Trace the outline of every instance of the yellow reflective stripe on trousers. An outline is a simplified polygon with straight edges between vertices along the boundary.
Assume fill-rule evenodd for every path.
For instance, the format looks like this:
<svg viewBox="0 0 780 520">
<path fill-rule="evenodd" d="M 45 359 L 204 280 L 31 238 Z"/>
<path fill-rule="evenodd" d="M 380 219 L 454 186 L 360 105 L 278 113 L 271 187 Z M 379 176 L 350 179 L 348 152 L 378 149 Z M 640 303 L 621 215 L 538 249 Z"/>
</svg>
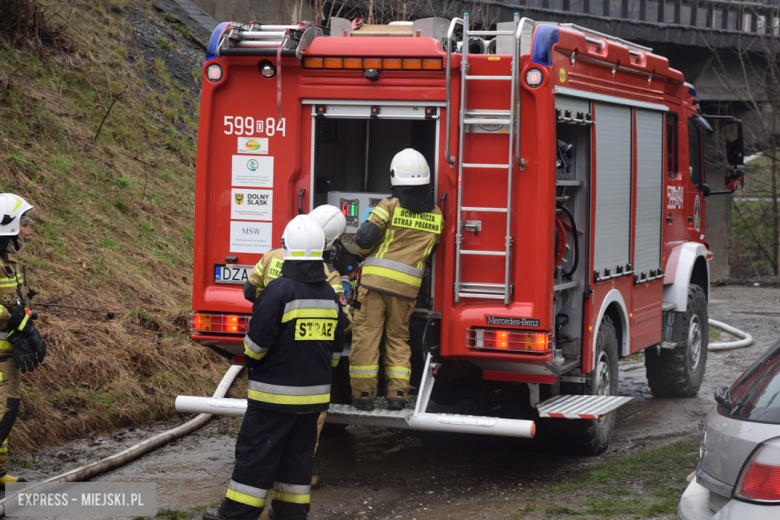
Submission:
<svg viewBox="0 0 780 520">
<path fill-rule="evenodd" d="M 351 378 L 372 378 L 377 377 L 379 370 L 379 365 L 361 366 L 352 366 L 352 364 L 349 368 L 349 374 Z"/>
<path fill-rule="evenodd" d="M 255 400 L 274 404 L 291 405 L 304 405 L 328 403 L 330 399 L 330 384 L 302 387 L 275 385 L 254 381 L 249 381 L 248 398 Z"/>
<path fill-rule="evenodd" d="M 7 437 L 2 443 L 0 446 L 0 453 L 2 453 L 7 452 L 8 444 L 8 442 Z"/>
<path fill-rule="evenodd" d="M 385 368 L 385 377 L 389 379 L 390 378 L 394 378 L 410 380 L 411 370 L 405 367 L 397 366 L 389 366 Z"/>
<path fill-rule="evenodd" d="M 306 504 L 310 503 L 310 485 L 296 485 L 281 483 L 274 483 L 273 494 L 273 501 L 282 501 L 299 504 Z"/>
<path fill-rule="evenodd" d="M 386 222 L 388 221 L 390 216 L 388 212 L 383 209 L 379 207 L 375 207 L 371 212 L 375 213 Z"/>
<path fill-rule="evenodd" d="M 265 507 L 268 493 L 268 490 L 253 487 L 238 483 L 232 480 L 231 479 L 226 496 L 227 498 L 254 507 Z"/>
</svg>

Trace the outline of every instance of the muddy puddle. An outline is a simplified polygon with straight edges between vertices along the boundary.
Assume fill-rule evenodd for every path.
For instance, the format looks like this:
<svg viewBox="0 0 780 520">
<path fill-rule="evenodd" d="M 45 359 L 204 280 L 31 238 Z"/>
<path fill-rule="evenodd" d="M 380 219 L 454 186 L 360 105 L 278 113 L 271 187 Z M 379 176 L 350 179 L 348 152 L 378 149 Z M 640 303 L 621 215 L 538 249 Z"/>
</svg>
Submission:
<svg viewBox="0 0 780 520">
<path fill-rule="evenodd" d="M 746 349 L 709 353 L 704 383 L 697 397 L 689 399 L 654 398 L 650 394 L 641 357 L 623 360 L 620 371 L 620 394 L 633 397 L 632 401 L 618 410 L 612 444 L 603 456 L 586 458 L 563 455 L 558 447 L 541 440 L 527 440 L 364 427 L 329 427 L 322 437 L 316 461 L 324 486 L 312 492 L 312 518 L 344 519 L 367 518 L 385 519 L 506 518 L 522 504 L 524 494 L 595 467 L 604 461 L 699 434 L 705 416 L 713 404 L 712 396 L 716 388 L 730 383 L 780 336 L 780 289 L 743 287 L 713 287 L 709 309 L 710 316 L 754 335 L 755 345 Z M 240 420 L 217 417 L 200 431 L 157 450 L 121 468 L 97 477 L 94 481 L 138 481 L 158 483 L 158 508 L 185 511 L 222 500 L 234 462 L 233 449 Z M 20 473 L 33 480 L 46 478 L 119 451 L 154 434 L 182 423 L 178 421 L 100 435 L 56 448 L 41 450 L 20 459 Z M 729 341 L 728 334 L 714 341 Z"/>
</svg>

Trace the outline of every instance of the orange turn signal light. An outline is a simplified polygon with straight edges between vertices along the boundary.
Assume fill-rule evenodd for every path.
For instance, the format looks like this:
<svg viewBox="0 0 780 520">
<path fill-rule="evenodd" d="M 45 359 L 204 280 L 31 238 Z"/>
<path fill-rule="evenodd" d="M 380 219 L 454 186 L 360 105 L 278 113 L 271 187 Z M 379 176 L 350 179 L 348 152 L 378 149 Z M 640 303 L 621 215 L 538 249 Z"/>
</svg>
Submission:
<svg viewBox="0 0 780 520">
<path fill-rule="evenodd" d="M 543 333 L 537 333 L 536 342 L 536 352 L 543 352 L 549 350 L 549 338 L 547 334 Z"/>
<path fill-rule="evenodd" d="M 305 57 L 303 63 L 305 68 L 323 68 L 323 57 Z"/>
<path fill-rule="evenodd" d="M 380 58 L 368 57 L 364 58 L 354 57 L 340 58 L 342 57 L 305 57 L 303 60 L 303 67 L 309 69 L 348 69 L 352 70 L 371 69 L 400 70 L 443 70 L 442 58 Z"/>
</svg>

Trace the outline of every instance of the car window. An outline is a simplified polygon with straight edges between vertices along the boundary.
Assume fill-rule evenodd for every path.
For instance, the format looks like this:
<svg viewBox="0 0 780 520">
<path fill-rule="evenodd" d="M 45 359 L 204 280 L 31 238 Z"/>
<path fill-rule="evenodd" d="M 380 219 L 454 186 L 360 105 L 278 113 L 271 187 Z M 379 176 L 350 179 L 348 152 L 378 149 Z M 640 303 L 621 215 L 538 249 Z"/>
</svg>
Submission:
<svg viewBox="0 0 780 520">
<path fill-rule="evenodd" d="M 724 415 L 758 422 L 780 424 L 780 342 L 775 345 L 745 372 L 730 389 L 730 396 L 733 407 L 729 413 L 723 406 L 718 406 L 718 412 Z"/>
</svg>

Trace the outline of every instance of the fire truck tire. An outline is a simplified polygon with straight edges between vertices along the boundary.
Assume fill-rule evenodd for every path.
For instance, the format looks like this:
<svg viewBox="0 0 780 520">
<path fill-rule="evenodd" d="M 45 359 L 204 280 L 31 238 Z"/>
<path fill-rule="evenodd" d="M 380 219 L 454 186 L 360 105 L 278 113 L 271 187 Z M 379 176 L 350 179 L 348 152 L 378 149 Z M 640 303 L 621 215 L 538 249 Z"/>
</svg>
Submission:
<svg viewBox="0 0 780 520">
<path fill-rule="evenodd" d="M 687 309 L 683 316 L 682 333 L 684 344 L 673 349 L 646 350 L 645 355 L 646 373 L 649 386 L 653 395 L 669 397 L 694 397 L 698 392 L 703 380 L 706 366 L 708 347 L 708 314 L 706 297 L 702 288 L 696 285 L 691 285 L 688 291 Z"/>
<path fill-rule="evenodd" d="M 605 315 L 602 319 L 596 343 L 594 369 L 589 375 L 587 384 L 567 385 L 565 393 L 573 393 L 577 395 L 609 395 L 614 396 L 618 394 L 618 380 L 619 376 L 618 361 L 618 342 L 615 328 L 610 317 Z M 614 426 L 615 414 L 611 413 L 597 420 L 588 420 L 584 419 L 572 420 L 553 419 L 551 435 L 558 446 L 567 446 L 568 451 L 581 455 L 597 455 L 605 451 L 609 444 Z"/>
</svg>

